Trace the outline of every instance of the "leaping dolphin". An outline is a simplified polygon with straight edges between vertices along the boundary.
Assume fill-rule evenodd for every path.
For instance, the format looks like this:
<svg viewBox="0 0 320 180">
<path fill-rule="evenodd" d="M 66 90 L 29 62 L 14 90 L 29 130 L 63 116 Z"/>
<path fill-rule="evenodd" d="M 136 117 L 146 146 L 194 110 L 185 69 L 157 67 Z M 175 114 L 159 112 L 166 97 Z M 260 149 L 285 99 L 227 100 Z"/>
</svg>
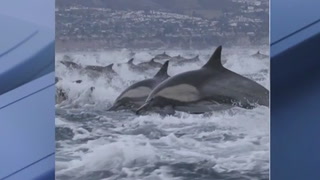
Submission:
<svg viewBox="0 0 320 180">
<path fill-rule="evenodd" d="M 106 66 L 100 66 L 90 65 L 86 66 L 83 70 L 84 72 L 89 74 L 89 76 L 95 78 L 100 76 L 101 75 L 106 75 L 111 78 L 111 77 L 119 75 L 113 70 L 112 66 L 113 68 L 113 63 Z"/>
<path fill-rule="evenodd" d="M 185 58 L 180 55 L 176 56 L 170 58 L 170 62 L 174 62 L 174 63 L 185 60 L 187 58 Z"/>
<path fill-rule="evenodd" d="M 134 62 L 133 64 L 134 58 L 131 58 L 127 63 L 129 69 L 135 72 L 141 72 L 145 70 L 144 68 L 134 64 Z"/>
<path fill-rule="evenodd" d="M 215 106 L 220 104 L 230 106 L 239 106 L 245 108 L 253 108 L 256 104 L 265 106 L 269 106 L 269 91 L 259 84 L 253 81 L 223 67 L 221 60 L 221 52 L 222 48 L 220 45 L 215 51 L 209 60 L 201 69 L 182 73 L 174 76 L 164 81 L 152 90 L 147 99 L 144 105 L 143 105 L 135 112 L 139 114 L 143 111 L 149 110 L 153 108 L 164 108 L 189 112 L 190 113 L 202 113 L 213 110 L 209 107 L 212 105 Z"/>
<path fill-rule="evenodd" d="M 114 105 L 108 110 L 117 110 L 124 109 L 137 108 L 141 106 L 145 101 L 149 94 L 152 90 L 155 87 L 170 76 L 167 73 L 167 72 L 169 61 L 166 61 L 162 66 L 161 68 L 156 74 L 153 78 L 144 80 L 133 84 L 130 86 L 119 95 L 115 101 Z"/>
<path fill-rule="evenodd" d="M 81 65 L 71 61 L 66 60 L 62 61 L 59 61 L 68 68 L 73 69 L 80 69 L 83 67 Z"/>
<path fill-rule="evenodd" d="M 166 52 L 161 53 L 163 54 L 159 54 L 155 55 L 154 59 L 157 60 L 167 60 L 171 58 L 171 56 L 167 55 Z"/>
<path fill-rule="evenodd" d="M 176 61 L 174 61 L 174 65 L 183 65 L 187 63 L 196 63 L 200 62 L 199 55 L 196 55 L 195 57 L 188 59 L 183 58 L 182 60 L 182 58 Z"/>
</svg>

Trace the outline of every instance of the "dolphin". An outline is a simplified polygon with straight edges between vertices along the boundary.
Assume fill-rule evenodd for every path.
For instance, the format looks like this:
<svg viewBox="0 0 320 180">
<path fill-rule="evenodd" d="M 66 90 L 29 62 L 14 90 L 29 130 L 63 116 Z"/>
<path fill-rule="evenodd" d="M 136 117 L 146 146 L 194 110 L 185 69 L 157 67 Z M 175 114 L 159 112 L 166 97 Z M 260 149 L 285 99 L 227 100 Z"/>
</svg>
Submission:
<svg viewBox="0 0 320 180">
<path fill-rule="evenodd" d="M 135 56 L 136 53 L 131 50 L 129 53 L 130 58 L 131 57 Z"/>
<path fill-rule="evenodd" d="M 55 84 L 56 84 L 63 79 L 59 77 L 55 77 Z M 75 80 L 77 81 L 73 81 L 73 83 L 77 83 L 78 84 L 82 83 L 82 80 Z"/>
<path fill-rule="evenodd" d="M 128 60 L 127 63 L 128 64 L 135 64 L 133 62 L 134 58 L 132 58 Z"/>
<path fill-rule="evenodd" d="M 72 82 L 74 83 L 80 84 L 84 81 L 81 80 L 77 80 L 75 81 Z"/>
<path fill-rule="evenodd" d="M 166 52 L 161 53 L 163 54 L 159 54 L 155 55 L 154 59 L 157 60 L 167 60 L 171 58 L 171 56 L 167 55 Z"/>
<path fill-rule="evenodd" d="M 113 67 L 113 63 L 107 66 L 99 66 L 93 65 L 85 66 L 83 70 L 84 72 L 89 73 L 89 76 L 94 77 L 98 77 L 103 74 L 108 76 L 109 77 L 117 76 L 118 74 L 114 71 L 112 67 Z"/>
<path fill-rule="evenodd" d="M 135 72 L 141 72 L 145 70 L 145 68 L 139 66 L 134 64 L 133 62 L 134 58 L 131 58 L 127 63 L 129 70 L 131 70 Z"/>
<path fill-rule="evenodd" d="M 221 54 L 222 48 L 220 45 L 215 51 L 207 63 L 201 68 L 197 70 L 185 72 L 171 77 L 164 81 L 152 90 L 144 104 L 136 112 L 136 114 L 155 108 L 164 108 L 183 111 L 191 113 L 202 113 L 214 110 L 214 107 L 219 107 L 220 104 L 229 107 L 238 106 L 244 108 L 253 108 L 256 104 L 265 106 L 269 106 L 269 92 L 266 88 L 255 82 L 223 67 L 221 60 Z M 211 104 L 213 108 L 210 108 Z"/>
<path fill-rule="evenodd" d="M 150 60 L 151 61 L 139 63 L 137 66 L 139 66 L 139 67 L 148 69 L 153 68 L 161 68 L 162 66 L 162 64 L 158 62 L 157 61 L 156 63 L 154 58 Z"/>
<path fill-rule="evenodd" d="M 170 62 L 174 62 L 174 63 L 185 60 L 187 59 L 185 58 L 180 55 L 176 56 L 175 56 L 171 58 L 170 57 Z"/>
<path fill-rule="evenodd" d="M 68 99 L 67 93 L 64 89 L 57 87 L 56 88 L 55 100 L 56 104 L 59 104 L 64 101 Z"/>
<path fill-rule="evenodd" d="M 92 103 L 92 94 L 95 89 L 95 87 L 91 87 L 82 93 L 78 95 L 77 99 L 75 99 L 73 103 L 76 104 L 80 102 L 78 101 L 85 101 L 87 103 Z M 56 100 L 56 104 L 61 104 L 65 102 L 66 101 L 70 103 L 71 101 L 68 96 L 66 91 L 64 89 L 57 87 L 56 90 L 55 98 Z"/>
<path fill-rule="evenodd" d="M 114 105 L 108 110 L 117 110 L 124 109 L 137 108 L 143 104 L 151 91 L 155 87 L 170 76 L 167 73 L 167 72 L 169 61 L 166 61 L 162 66 L 160 69 L 153 78 L 152 78 L 137 82 L 133 84 L 123 91 L 116 99 Z"/>
<path fill-rule="evenodd" d="M 73 69 L 80 69 L 83 67 L 81 65 L 71 61 L 66 60 L 62 61 L 59 61 L 68 68 Z"/>
<path fill-rule="evenodd" d="M 194 57 L 189 59 L 181 58 L 178 60 L 174 61 L 174 65 L 183 65 L 187 63 L 196 63 L 200 62 L 199 55 L 198 55 Z"/>
<path fill-rule="evenodd" d="M 55 77 L 55 84 L 56 84 L 63 79 L 59 77 Z"/>
<path fill-rule="evenodd" d="M 115 73 L 115 71 L 111 68 L 113 67 L 113 63 L 111 64 L 110 64 L 107 66 L 101 66 L 89 65 L 84 68 L 84 69 L 89 70 L 90 70 L 102 73 L 105 72 L 110 72 Z"/>
<path fill-rule="evenodd" d="M 56 104 L 60 104 L 62 102 L 67 99 L 67 95 L 66 91 L 61 88 L 56 86 L 55 100 Z M 56 84 L 63 79 L 59 77 L 55 77 L 55 84 Z"/>
<path fill-rule="evenodd" d="M 257 53 L 252 55 L 252 57 L 256 58 L 261 59 L 269 58 L 269 56 L 261 53 L 260 52 L 259 50 Z"/>
<path fill-rule="evenodd" d="M 83 103 L 84 102 L 86 104 L 94 104 L 93 97 L 93 93 L 95 89 L 95 87 L 92 87 L 91 85 L 91 87 L 82 92 L 83 93 L 78 94 L 78 97 L 73 100 L 75 101 L 71 102 L 77 107 Z"/>
<path fill-rule="evenodd" d="M 63 60 L 70 61 L 72 61 L 74 59 L 68 55 L 64 55 L 63 58 Z"/>
</svg>

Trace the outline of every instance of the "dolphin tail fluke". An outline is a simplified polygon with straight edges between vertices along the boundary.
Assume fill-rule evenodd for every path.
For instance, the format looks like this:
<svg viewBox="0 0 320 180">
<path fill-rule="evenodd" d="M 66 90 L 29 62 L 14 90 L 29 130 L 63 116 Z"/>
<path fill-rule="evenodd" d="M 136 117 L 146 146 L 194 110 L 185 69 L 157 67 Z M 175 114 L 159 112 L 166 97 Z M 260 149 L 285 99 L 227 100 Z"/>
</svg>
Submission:
<svg viewBox="0 0 320 180">
<path fill-rule="evenodd" d="M 156 74 L 154 77 L 168 77 L 169 76 L 167 72 L 168 68 L 169 60 L 165 62 L 160 69 Z"/>
<path fill-rule="evenodd" d="M 209 60 L 203 67 L 204 68 L 216 68 L 223 67 L 222 64 L 221 60 L 221 56 L 222 46 L 219 46 L 215 51 Z"/>
</svg>

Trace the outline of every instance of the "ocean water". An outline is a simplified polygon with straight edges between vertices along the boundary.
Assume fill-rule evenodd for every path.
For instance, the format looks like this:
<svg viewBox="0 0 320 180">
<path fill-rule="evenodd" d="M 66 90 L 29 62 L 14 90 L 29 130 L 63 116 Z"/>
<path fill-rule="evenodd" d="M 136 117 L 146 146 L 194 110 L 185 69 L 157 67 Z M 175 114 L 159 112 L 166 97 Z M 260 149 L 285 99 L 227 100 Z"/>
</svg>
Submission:
<svg viewBox="0 0 320 180">
<path fill-rule="evenodd" d="M 106 111 L 121 92 L 133 82 L 151 77 L 156 73 L 157 69 L 139 73 L 130 71 L 124 63 L 132 57 L 129 50 L 124 49 L 115 51 L 59 53 L 56 56 L 56 76 L 62 78 L 56 86 L 65 90 L 68 96 L 68 100 L 56 105 L 56 179 L 61 180 L 67 179 L 86 180 L 181 180 L 201 180 L 222 179 L 231 180 L 245 179 L 256 180 L 269 179 L 269 147 L 270 143 L 269 130 L 269 108 L 261 106 L 251 110 L 235 107 L 231 109 L 199 115 L 195 115 L 179 112 L 171 116 L 163 116 L 156 114 L 138 116 L 128 111 L 112 112 Z M 259 50 L 265 54 L 269 54 L 269 46 L 259 47 L 234 47 L 222 49 L 222 57 L 227 68 L 256 81 L 269 89 L 269 59 L 256 59 L 250 56 Z M 67 54 L 74 59 L 73 61 L 83 65 L 107 65 L 111 63 L 117 63 L 113 69 L 120 75 L 109 80 L 104 77 L 92 79 L 76 70 L 70 70 L 59 62 Z M 199 54 L 201 62 L 193 64 L 186 64 L 182 66 L 169 66 L 169 75 L 174 75 L 182 72 L 199 68 L 207 61 L 214 49 L 204 50 L 166 50 L 167 54 L 173 56 L 180 55 L 189 58 Z M 155 55 L 164 52 L 159 50 L 140 50 L 135 52 L 135 64 L 149 60 Z M 79 79 L 84 80 L 80 85 L 72 82 Z M 95 87 L 93 92 L 88 91 L 90 87 Z"/>
</svg>

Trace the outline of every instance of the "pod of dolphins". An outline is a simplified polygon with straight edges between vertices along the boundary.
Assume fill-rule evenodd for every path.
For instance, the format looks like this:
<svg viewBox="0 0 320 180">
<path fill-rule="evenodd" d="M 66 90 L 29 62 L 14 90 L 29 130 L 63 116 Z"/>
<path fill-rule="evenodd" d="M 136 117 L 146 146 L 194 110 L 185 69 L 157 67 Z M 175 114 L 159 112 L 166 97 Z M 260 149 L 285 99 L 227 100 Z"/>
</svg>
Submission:
<svg viewBox="0 0 320 180">
<path fill-rule="evenodd" d="M 179 55 L 172 57 L 164 53 L 157 55 L 149 61 L 137 64 L 133 64 L 134 58 L 125 63 L 131 71 L 139 72 L 144 72 L 148 70 L 160 68 L 152 78 L 134 83 L 124 90 L 116 99 L 109 111 L 126 110 L 132 110 L 139 114 L 150 112 L 155 112 L 169 114 L 174 114 L 176 110 L 194 114 L 209 112 L 222 109 L 230 108 L 235 106 L 250 109 L 260 105 L 269 107 L 269 91 L 261 85 L 252 80 L 238 74 L 223 67 L 224 62 L 221 58 L 222 47 L 220 45 L 215 51 L 206 64 L 199 69 L 178 74 L 170 77 L 167 72 L 169 63 L 174 66 L 179 66 L 188 63 L 201 63 L 198 55 L 193 58 L 188 59 Z M 86 73 L 89 77 L 94 78 L 104 75 L 110 79 L 116 76 L 120 76 L 112 69 L 113 64 L 106 66 L 83 66 L 72 61 L 67 55 L 61 63 L 69 69 L 78 70 L 82 73 Z M 61 88 L 57 88 L 56 99 L 60 102 L 67 99 L 67 95 Z M 262 54 L 259 51 L 251 57 L 259 59 L 263 59 L 269 56 Z M 75 83 L 82 83 L 82 80 L 76 80 Z M 55 78 L 57 83 L 62 78 Z M 159 62 L 165 61 L 164 65 Z"/>
<path fill-rule="evenodd" d="M 215 51 L 207 63 L 201 69 L 181 73 L 171 77 L 167 74 L 167 70 L 169 61 L 164 64 L 159 71 L 153 78 L 138 82 L 132 85 L 122 92 L 113 105 L 109 110 L 130 109 L 136 110 L 136 114 L 140 114 L 147 111 L 164 112 L 169 114 L 175 112 L 176 110 L 195 114 L 208 112 L 223 108 L 228 108 L 236 106 L 249 109 L 253 108 L 260 105 L 269 107 L 269 91 L 261 85 L 254 81 L 240 75 L 223 67 L 221 60 L 221 54 L 222 48 L 220 45 Z M 141 106 L 137 109 L 135 108 Z"/>
</svg>

